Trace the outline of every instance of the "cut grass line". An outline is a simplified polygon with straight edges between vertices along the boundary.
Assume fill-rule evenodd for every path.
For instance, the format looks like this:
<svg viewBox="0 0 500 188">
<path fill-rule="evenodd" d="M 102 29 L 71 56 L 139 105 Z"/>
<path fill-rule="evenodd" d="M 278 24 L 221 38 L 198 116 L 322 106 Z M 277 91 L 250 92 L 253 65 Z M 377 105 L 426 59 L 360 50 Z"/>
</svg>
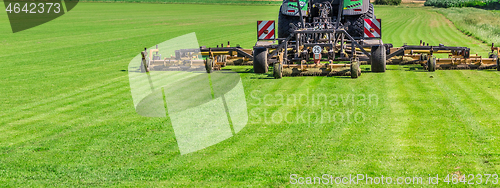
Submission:
<svg viewBox="0 0 500 188">
<path fill-rule="evenodd" d="M 43 112 L 44 113 L 40 112 L 35 115 L 28 118 L 23 119 L 16 121 L 8 123 L 9 127 L 2 127 L 2 132 L 10 133 L 9 135 L 30 134 L 33 140 L 37 135 L 43 136 L 43 132 L 55 133 L 59 131 L 44 130 L 44 128 L 39 126 L 35 126 L 31 127 L 30 125 L 37 124 L 41 124 L 46 118 L 52 121 L 57 120 L 56 122 L 63 124 L 67 121 L 74 119 L 71 117 L 65 117 L 60 115 L 70 113 L 74 111 L 81 111 L 77 108 L 82 108 L 90 104 L 94 104 L 114 96 L 128 92 L 128 88 L 121 86 L 122 87 L 110 88 L 115 90 L 117 92 L 112 94 L 111 93 L 100 95 L 95 96 L 90 98 L 85 98 L 82 100 L 78 98 L 74 100 L 79 102 L 71 103 L 63 107 L 54 107 L 54 109 Z M 12 143 L 27 141 L 31 139 L 29 139 L 17 140 L 8 136 L 1 138 Z M 110 108 L 106 111 L 110 111 L 113 109 Z M 102 109 L 104 113 L 106 108 Z M 47 122 L 47 123 L 51 124 L 51 122 Z M 23 130 L 25 131 L 18 131 Z"/>
<path fill-rule="evenodd" d="M 419 41 L 421 40 L 432 45 L 444 44 L 450 46 L 463 46 L 471 48 L 471 53 L 478 53 L 479 55 L 486 56 L 489 50 L 487 45 L 475 39 L 468 37 L 462 33 L 448 20 L 442 15 L 427 7 L 412 7 L 406 8 L 402 7 L 376 6 L 376 10 L 377 18 L 381 18 L 384 26 L 382 28 L 384 43 L 391 43 L 395 46 L 402 46 L 405 42 L 409 45 L 418 45 Z M 392 19 L 392 15 L 404 16 L 408 19 Z"/>
<path fill-rule="evenodd" d="M 445 71 L 441 72 L 442 77 L 437 77 L 435 84 L 441 91 L 443 96 L 446 97 L 450 105 L 448 108 L 452 110 L 449 115 L 453 121 L 450 122 L 451 127 L 444 133 L 448 135 L 450 141 L 447 144 L 449 149 L 445 156 L 457 159 L 457 165 L 461 163 L 466 166 L 472 162 L 478 165 L 473 157 L 484 152 L 484 141 L 487 140 L 487 131 L 482 128 L 475 120 L 475 115 L 470 111 L 471 109 L 466 106 L 468 102 L 468 94 L 457 85 L 456 79 L 462 79 L 463 75 L 458 71 Z M 469 168 L 481 171 L 479 166 L 473 167 L 469 166 Z M 449 172 L 456 167 L 450 166 Z M 463 136 L 456 137 L 461 134 Z"/>
<path fill-rule="evenodd" d="M 398 92 L 392 94 L 388 101 L 395 101 L 391 103 L 391 113 L 387 115 L 395 120 L 393 123 L 395 132 L 394 137 L 398 138 L 396 142 L 401 154 L 398 160 L 408 160 L 415 157 L 419 158 L 423 157 L 425 158 L 417 161 L 412 161 L 412 163 L 421 163 L 419 164 L 425 163 L 425 169 L 436 169 L 437 165 L 436 166 L 437 161 L 425 157 L 426 153 L 419 153 L 423 151 L 433 150 L 435 143 L 429 142 L 431 143 L 423 144 L 426 148 L 417 149 L 419 144 L 423 139 L 415 136 L 423 134 L 416 129 L 422 125 L 415 113 L 419 113 L 421 109 L 418 108 L 420 104 L 418 100 L 416 100 L 414 94 L 417 93 L 414 86 L 420 84 L 415 80 L 411 80 L 416 76 L 420 76 L 422 75 L 417 75 L 413 72 L 398 71 L 390 75 L 395 75 L 390 79 L 395 81 L 392 87 L 395 87 Z M 413 167 L 408 166 L 403 168 L 402 171 L 412 171 Z"/>
<path fill-rule="evenodd" d="M 39 107 L 45 106 L 51 104 L 53 104 L 58 101 L 64 103 L 66 103 L 63 101 L 72 100 L 76 100 L 75 97 L 81 97 L 81 95 L 85 96 L 86 95 L 95 95 L 95 93 L 91 91 L 102 89 L 106 87 L 108 87 L 113 84 L 115 85 L 118 83 L 117 81 L 121 80 L 126 77 L 128 77 L 128 74 L 127 76 L 123 75 L 123 76 L 104 81 L 103 83 L 96 84 L 85 87 L 79 88 L 78 90 L 71 92 L 63 93 L 57 96 L 56 96 L 42 100 L 37 101 L 28 105 L 22 105 L 12 108 L 8 109 L 12 112 L 11 113 L 0 116 L 3 120 L 6 116 L 7 117 L 11 116 L 15 114 L 20 114 L 20 112 L 25 111 Z"/>
</svg>

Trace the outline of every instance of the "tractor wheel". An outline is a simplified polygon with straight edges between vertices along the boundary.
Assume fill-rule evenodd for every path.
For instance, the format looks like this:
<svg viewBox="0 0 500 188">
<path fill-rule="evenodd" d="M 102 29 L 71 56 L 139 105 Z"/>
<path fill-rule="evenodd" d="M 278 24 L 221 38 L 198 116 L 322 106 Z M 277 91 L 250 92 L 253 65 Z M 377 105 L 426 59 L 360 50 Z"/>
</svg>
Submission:
<svg viewBox="0 0 500 188">
<path fill-rule="evenodd" d="M 205 62 L 206 62 L 205 65 L 206 71 L 207 73 L 211 73 L 213 70 L 212 71 L 213 64 L 213 60 L 209 58 L 207 58 Z"/>
<path fill-rule="evenodd" d="M 497 62 L 496 60 L 497 66 L 497 71 L 500 71 L 500 58 L 497 58 Z"/>
<path fill-rule="evenodd" d="M 386 50 L 384 45 L 379 45 L 381 46 L 372 46 L 371 53 L 371 71 L 374 72 L 385 72 L 386 70 Z"/>
<path fill-rule="evenodd" d="M 268 71 L 268 67 L 267 60 L 268 50 L 267 48 L 259 47 L 254 47 L 253 52 L 253 65 L 254 73 L 267 73 Z"/>
<path fill-rule="evenodd" d="M 280 11 L 278 21 L 278 38 L 287 38 L 290 34 L 290 23 L 294 24 L 295 25 L 300 22 L 300 17 L 295 16 L 291 16 L 283 15 L 281 12 L 281 8 Z"/>
<path fill-rule="evenodd" d="M 275 79 L 281 79 L 282 77 L 282 64 L 280 63 L 274 63 L 273 68 L 273 75 Z"/>
<path fill-rule="evenodd" d="M 430 57 L 427 62 L 428 71 L 431 72 L 435 72 L 436 68 L 436 58 L 434 57 Z"/>
<path fill-rule="evenodd" d="M 352 61 L 351 64 L 350 68 L 351 78 L 355 79 L 359 77 L 360 75 L 360 71 L 359 62 L 357 61 Z"/>
<path fill-rule="evenodd" d="M 375 18 L 374 13 L 374 8 L 373 4 L 369 3 L 369 8 L 367 12 L 363 14 L 355 16 L 350 16 L 345 19 L 351 24 L 348 26 L 347 32 L 353 37 L 358 38 L 362 38 L 364 35 L 364 19 L 373 19 Z"/>
</svg>

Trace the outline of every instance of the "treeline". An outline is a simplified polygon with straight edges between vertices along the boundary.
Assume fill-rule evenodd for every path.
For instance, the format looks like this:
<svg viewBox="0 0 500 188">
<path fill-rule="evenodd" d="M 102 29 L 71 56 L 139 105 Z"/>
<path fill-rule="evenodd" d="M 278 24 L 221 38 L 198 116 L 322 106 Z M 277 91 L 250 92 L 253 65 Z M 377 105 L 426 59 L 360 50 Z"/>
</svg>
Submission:
<svg viewBox="0 0 500 188">
<path fill-rule="evenodd" d="M 442 8 L 457 7 L 496 7 L 500 5 L 499 0 L 428 0 L 423 4 L 426 6 L 433 6 Z"/>
<path fill-rule="evenodd" d="M 375 0 L 375 2 L 373 3 L 380 5 L 400 5 L 402 1 L 403 0 Z"/>
</svg>

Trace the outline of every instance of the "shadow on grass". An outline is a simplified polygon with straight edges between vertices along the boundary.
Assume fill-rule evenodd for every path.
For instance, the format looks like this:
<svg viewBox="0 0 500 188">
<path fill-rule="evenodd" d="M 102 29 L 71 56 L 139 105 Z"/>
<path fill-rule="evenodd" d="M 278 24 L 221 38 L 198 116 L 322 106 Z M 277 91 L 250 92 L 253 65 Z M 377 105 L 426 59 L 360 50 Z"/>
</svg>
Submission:
<svg viewBox="0 0 500 188">
<path fill-rule="evenodd" d="M 254 73 L 253 69 L 249 69 L 245 70 L 244 71 L 240 69 L 241 70 L 229 69 L 223 69 L 226 70 L 232 70 L 233 72 L 240 73 Z"/>
<path fill-rule="evenodd" d="M 275 79 L 273 75 L 268 73 L 262 73 L 256 74 L 252 72 L 251 74 L 255 75 L 251 77 L 249 78 L 251 79 Z M 260 77 L 257 77 L 258 76 Z M 264 76 L 266 77 L 263 77 Z"/>
<path fill-rule="evenodd" d="M 367 73 L 371 73 L 371 68 L 361 68 L 361 72 L 362 74 Z"/>
<path fill-rule="evenodd" d="M 341 79 L 348 79 L 355 80 L 349 76 L 328 76 L 331 77 Z M 361 74 L 360 78 L 362 76 Z"/>
<path fill-rule="evenodd" d="M 405 71 L 420 72 L 427 72 L 427 71 L 422 65 L 418 64 L 406 64 L 404 65 L 399 65 L 400 68 L 403 68 L 401 69 Z M 400 69 L 394 69 L 397 70 L 402 70 Z"/>
<path fill-rule="evenodd" d="M 405 71 L 420 72 L 428 72 L 427 70 L 422 67 L 405 67 Z"/>
</svg>

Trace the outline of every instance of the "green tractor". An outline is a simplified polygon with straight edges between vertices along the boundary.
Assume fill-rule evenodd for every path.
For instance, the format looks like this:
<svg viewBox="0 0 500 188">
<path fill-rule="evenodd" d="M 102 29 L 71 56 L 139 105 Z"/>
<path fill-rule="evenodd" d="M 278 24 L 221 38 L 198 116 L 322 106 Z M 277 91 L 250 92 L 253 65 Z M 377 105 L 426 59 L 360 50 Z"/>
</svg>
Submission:
<svg viewBox="0 0 500 188">
<path fill-rule="evenodd" d="M 300 17 L 302 13 L 304 23 L 312 23 L 314 17 L 320 16 L 320 7 L 315 7 L 315 4 L 327 2 L 332 5 L 331 11 L 329 15 L 334 15 L 332 21 L 336 22 L 340 14 L 340 22 L 351 36 L 355 39 L 359 39 L 363 38 L 364 32 L 364 19 L 375 19 L 373 3 L 372 5 L 369 0 L 283 0 L 283 3 L 280 9 L 278 24 L 278 38 L 284 38 L 289 37 L 291 24 L 297 25 L 301 23 Z M 343 11 L 339 14 L 339 6 L 343 7 Z M 299 8 L 296 4 L 300 5 L 301 12 L 298 12 Z"/>
<path fill-rule="evenodd" d="M 273 74 L 275 78 L 282 78 L 284 69 L 287 75 L 309 75 L 308 71 L 313 75 L 330 75 L 340 68 L 349 67 L 351 78 L 357 78 L 361 73 L 359 66 L 361 60 L 371 63 L 371 72 L 385 72 L 387 49 L 392 48 L 392 44 L 384 44 L 382 40 L 381 20 L 375 18 L 372 4 L 367 0 L 284 0 L 279 12 L 278 29 L 278 38 L 274 38 L 274 21 L 257 21 L 258 40 L 253 50 L 253 64 L 255 73 L 267 73 L 269 64 L 273 64 Z"/>
</svg>

